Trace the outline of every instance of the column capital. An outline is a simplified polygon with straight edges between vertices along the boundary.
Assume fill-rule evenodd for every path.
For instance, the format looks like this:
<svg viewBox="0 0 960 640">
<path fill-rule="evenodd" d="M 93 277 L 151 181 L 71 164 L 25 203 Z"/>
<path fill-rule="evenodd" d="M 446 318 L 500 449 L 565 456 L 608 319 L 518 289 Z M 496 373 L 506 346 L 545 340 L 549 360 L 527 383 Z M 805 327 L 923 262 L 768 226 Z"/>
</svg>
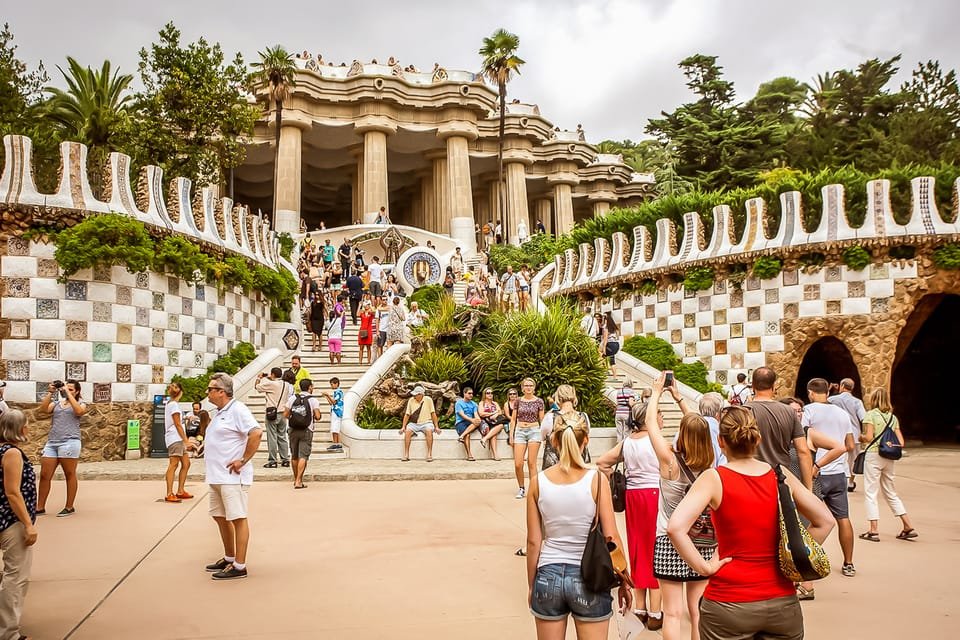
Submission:
<svg viewBox="0 0 960 640">
<path fill-rule="evenodd" d="M 281 129 L 288 127 L 294 127 L 303 131 L 310 129 L 313 125 L 313 121 L 298 110 L 285 110 L 282 112 Z M 276 122 L 275 115 L 270 115 L 266 124 L 269 130 L 273 131 L 276 127 Z M 270 113 L 273 114 L 273 109 Z"/>
<path fill-rule="evenodd" d="M 546 176 L 547 183 L 551 185 L 575 185 L 579 183 L 579 178 L 576 173 L 568 172 L 557 172 Z"/>
<path fill-rule="evenodd" d="M 390 119 L 384 116 L 370 115 L 366 115 L 357 119 L 354 124 L 354 128 L 357 133 L 362 134 L 371 131 L 378 131 L 388 135 L 396 133 L 397 129 L 397 124 Z"/>
<path fill-rule="evenodd" d="M 428 160 L 433 161 L 441 159 L 447 159 L 448 156 L 446 148 L 442 148 L 444 149 L 439 149 L 428 151 L 423 154 L 423 157 Z"/>
<path fill-rule="evenodd" d="M 522 164 L 525 166 L 530 166 L 534 164 L 535 160 L 531 151 L 524 149 L 504 149 L 503 158 L 504 165 L 515 163 Z"/>
<path fill-rule="evenodd" d="M 438 127 L 437 132 L 437 136 L 442 139 L 457 136 L 465 138 L 469 141 L 475 141 L 479 136 L 478 129 L 476 123 L 472 122 L 457 120 L 442 123 Z"/>
</svg>

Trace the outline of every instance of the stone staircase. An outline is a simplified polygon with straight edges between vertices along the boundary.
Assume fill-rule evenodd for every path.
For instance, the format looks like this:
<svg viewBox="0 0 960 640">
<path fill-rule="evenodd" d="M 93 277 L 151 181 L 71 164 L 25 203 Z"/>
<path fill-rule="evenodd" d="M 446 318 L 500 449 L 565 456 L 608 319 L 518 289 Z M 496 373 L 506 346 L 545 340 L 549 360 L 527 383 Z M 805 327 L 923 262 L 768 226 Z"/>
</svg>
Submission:
<svg viewBox="0 0 960 640">
<path fill-rule="evenodd" d="M 321 341 L 318 351 L 312 351 L 314 335 L 305 335 L 300 352 L 302 366 L 308 370 L 314 383 L 315 395 L 324 392 L 331 393 L 330 378 L 337 376 L 340 380 L 340 388 L 345 392 L 351 388 L 367 370 L 368 364 L 358 365 L 359 347 L 357 342 L 359 326 L 359 320 L 356 326 L 351 323 L 348 307 L 346 325 L 343 338 L 343 355 L 341 364 L 330 364 L 325 339 Z M 341 459 L 349 457 L 349 451 L 346 445 L 339 451 L 328 451 L 327 447 L 333 442 L 330 432 L 330 404 L 321 398 L 322 419 L 319 425 L 315 425 L 312 453 L 310 461 Z M 264 395 L 254 389 L 244 400 L 258 421 L 264 424 L 266 403 Z M 254 459 L 265 461 L 268 457 L 268 447 L 265 435 Z M 284 370 L 289 367 L 290 361 L 283 363 Z"/>
<path fill-rule="evenodd" d="M 659 408 L 663 415 L 663 431 L 665 436 L 671 440 L 678 430 L 682 416 L 682 412 L 677 402 L 668 394 L 664 394 L 661 398 Z M 618 371 L 618 377 L 608 375 L 605 382 L 605 386 L 616 391 L 619 391 L 628 377 L 627 375 Z M 641 381 L 635 379 L 634 390 L 639 396 L 645 396 L 649 394 L 650 390 L 650 386 L 644 386 Z"/>
</svg>

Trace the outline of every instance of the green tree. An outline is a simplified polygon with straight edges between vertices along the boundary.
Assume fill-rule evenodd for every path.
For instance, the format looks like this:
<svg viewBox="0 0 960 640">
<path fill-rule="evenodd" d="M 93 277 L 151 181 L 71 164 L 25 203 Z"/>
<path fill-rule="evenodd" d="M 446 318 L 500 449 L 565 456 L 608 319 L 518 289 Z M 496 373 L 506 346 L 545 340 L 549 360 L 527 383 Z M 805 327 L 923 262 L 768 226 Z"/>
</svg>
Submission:
<svg viewBox="0 0 960 640">
<path fill-rule="evenodd" d="M 99 70 L 81 66 L 74 58 L 68 57 L 68 71 L 58 67 L 68 87 L 66 91 L 51 86 L 44 89 L 50 95 L 45 105 L 44 114 L 61 133 L 63 138 L 86 144 L 89 149 L 94 191 L 99 195 L 103 185 L 103 170 L 107 153 L 118 148 L 117 144 L 121 131 L 120 125 L 132 96 L 126 91 L 134 76 L 114 71 L 111 76 L 111 61 L 104 61 Z"/>
<path fill-rule="evenodd" d="M 526 62 L 516 55 L 520 42 L 518 36 L 501 28 L 485 39 L 479 53 L 482 57 L 481 76 L 489 82 L 497 86 L 499 98 L 498 168 L 499 210 L 502 216 L 506 213 L 504 180 L 503 175 L 503 150 L 505 126 L 507 85 L 514 76 L 520 74 L 520 67 Z M 508 240 L 509 230 L 508 225 L 504 224 L 504 242 Z"/>
<path fill-rule="evenodd" d="M 276 191 L 283 104 L 290 96 L 290 88 L 295 85 L 295 73 L 296 69 L 293 54 L 289 53 L 280 44 L 259 52 L 260 60 L 251 64 L 256 70 L 252 75 L 252 80 L 259 85 L 266 85 L 268 90 L 268 109 L 271 99 L 275 104 L 275 147 L 274 170 L 274 198 L 276 197 Z M 274 200 L 274 211 L 276 211 L 276 200 Z"/>
<path fill-rule="evenodd" d="M 902 164 L 916 163 L 937 164 L 944 158 L 956 158 L 960 149 L 960 91 L 954 69 L 944 73 L 937 61 L 931 60 L 920 64 L 913 72 L 910 80 L 901 86 L 901 93 L 904 99 L 898 110 L 890 118 L 889 135 L 881 149 L 882 155 L 889 160 Z"/>
<path fill-rule="evenodd" d="M 197 184 L 221 183 L 222 171 L 239 165 L 245 157 L 244 136 L 251 135 L 259 113 L 258 107 L 250 104 L 246 95 L 248 77 L 242 57 L 239 53 L 227 64 L 220 44 L 209 44 L 204 37 L 185 46 L 181 45 L 181 33 L 171 21 L 159 31 L 159 41 L 140 51 L 139 75 L 144 89 L 136 95 L 133 118 L 129 119 L 129 134 L 135 159 L 142 164 L 158 164 L 168 175 L 189 177 Z"/>
</svg>

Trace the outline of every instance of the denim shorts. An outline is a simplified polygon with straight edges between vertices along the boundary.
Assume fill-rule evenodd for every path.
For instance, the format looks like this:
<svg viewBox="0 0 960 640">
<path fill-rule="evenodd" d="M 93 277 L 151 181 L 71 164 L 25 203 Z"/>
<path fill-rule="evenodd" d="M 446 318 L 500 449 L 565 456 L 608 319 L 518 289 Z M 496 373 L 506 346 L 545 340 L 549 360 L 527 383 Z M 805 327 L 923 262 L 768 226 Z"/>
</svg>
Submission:
<svg viewBox="0 0 960 640">
<path fill-rule="evenodd" d="M 42 450 L 41 457 L 49 458 L 72 459 L 79 459 L 81 451 L 81 440 L 77 439 L 72 439 L 62 443 L 52 443 L 48 441 Z"/>
<path fill-rule="evenodd" d="M 587 622 L 597 622 L 607 620 L 613 616 L 611 593 L 589 591 L 583 582 L 579 565 L 566 564 L 549 564 L 538 567 L 534 581 L 531 603 L 531 611 L 536 618 L 544 620 L 560 620 L 571 614 L 577 620 Z"/>
<path fill-rule="evenodd" d="M 539 427 L 519 427 L 515 430 L 514 437 L 514 443 L 517 444 L 540 443 L 542 440 L 542 435 Z"/>
</svg>

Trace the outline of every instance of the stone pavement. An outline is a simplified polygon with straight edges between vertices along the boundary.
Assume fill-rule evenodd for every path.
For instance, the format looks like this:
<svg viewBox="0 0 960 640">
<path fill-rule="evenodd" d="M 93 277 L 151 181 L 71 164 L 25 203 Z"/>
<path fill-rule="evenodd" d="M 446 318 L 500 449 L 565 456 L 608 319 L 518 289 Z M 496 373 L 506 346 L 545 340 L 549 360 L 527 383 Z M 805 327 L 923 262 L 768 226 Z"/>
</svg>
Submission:
<svg viewBox="0 0 960 640">
<path fill-rule="evenodd" d="M 314 482 L 299 492 L 280 482 L 259 482 L 251 489 L 251 547 L 247 580 L 213 583 L 202 567 L 221 553 L 215 528 L 206 514 L 205 487 L 194 480 L 187 486 L 198 498 L 181 504 L 162 504 L 157 481 L 82 481 L 75 515 L 68 518 L 43 517 L 22 629 L 36 639 L 268 639 L 286 637 L 358 640 L 533 638 L 534 626 L 526 605 L 525 562 L 512 553 L 524 540 L 523 502 L 513 498 L 515 484 L 506 478 L 472 481 Z M 921 534 L 915 542 L 895 541 L 896 523 L 881 506 L 881 544 L 856 541 L 857 578 L 842 578 L 835 534 L 828 545 L 835 568 L 834 575 L 816 585 L 817 600 L 804 604 L 807 638 L 952 638 L 960 609 L 951 569 L 960 559 L 960 516 L 954 508 L 960 498 L 960 450 L 917 449 L 898 465 L 898 488 Z M 404 473 L 414 479 L 427 463 L 371 462 L 345 461 L 357 477 Z M 851 500 L 856 532 L 865 530 L 861 488 Z M 56 483 L 49 504 L 53 512 L 62 506 L 63 484 Z M 461 473 L 462 465 L 502 467 L 493 463 L 463 463 L 430 473 Z M 610 638 L 619 638 L 618 626 L 636 629 L 634 619 L 612 625 Z M 632 632 L 629 638 L 657 638 L 653 632 Z"/>
</svg>

